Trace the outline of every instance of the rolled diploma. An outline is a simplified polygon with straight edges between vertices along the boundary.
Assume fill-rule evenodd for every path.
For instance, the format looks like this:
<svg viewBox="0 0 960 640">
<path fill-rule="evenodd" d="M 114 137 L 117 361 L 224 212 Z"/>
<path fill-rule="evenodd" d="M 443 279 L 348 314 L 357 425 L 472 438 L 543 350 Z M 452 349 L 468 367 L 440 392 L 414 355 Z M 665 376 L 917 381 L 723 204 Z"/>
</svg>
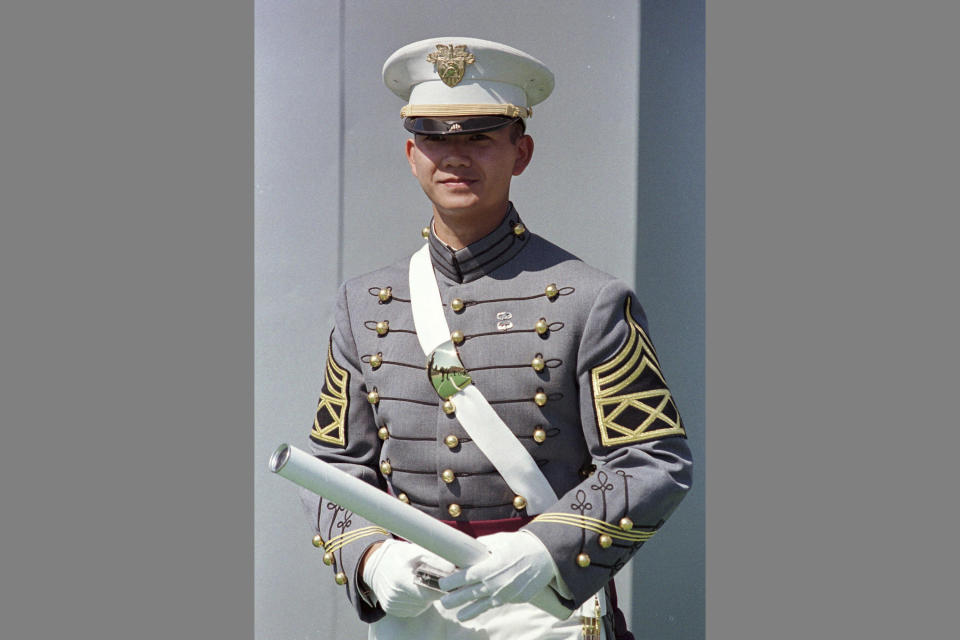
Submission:
<svg viewBox="0 0 960 640">
<path fill-rule="evenodd" d="M 361 516 L 391 532 L 430 551 L 460 567 L 477 563 L 486 557 L 488 550 L 481 542 L 400 501 L 384 492 L 291 445 L 281 444 L 271 456 L 269 466 L 271 471 Z M 530 603 L 560 619 L 567 619 L 573 613 L 559 601 L 552 589 L 548 587 L 531 599 Z"/>
</svg>

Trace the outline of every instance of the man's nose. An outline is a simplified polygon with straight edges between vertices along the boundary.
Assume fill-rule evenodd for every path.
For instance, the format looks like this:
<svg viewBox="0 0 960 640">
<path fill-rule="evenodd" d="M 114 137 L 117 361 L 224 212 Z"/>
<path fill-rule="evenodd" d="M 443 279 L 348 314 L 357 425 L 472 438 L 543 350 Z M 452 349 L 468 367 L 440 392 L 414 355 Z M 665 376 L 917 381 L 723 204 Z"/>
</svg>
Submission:
<svg viewBox="0 0 960 640">
<path fill-rule="evenodd" d="M 469 166 L 470 162 L 470 157 L 463 143 L 451 141 L 445 150 L 443 157 L 443 166 Z"/>
</svg>

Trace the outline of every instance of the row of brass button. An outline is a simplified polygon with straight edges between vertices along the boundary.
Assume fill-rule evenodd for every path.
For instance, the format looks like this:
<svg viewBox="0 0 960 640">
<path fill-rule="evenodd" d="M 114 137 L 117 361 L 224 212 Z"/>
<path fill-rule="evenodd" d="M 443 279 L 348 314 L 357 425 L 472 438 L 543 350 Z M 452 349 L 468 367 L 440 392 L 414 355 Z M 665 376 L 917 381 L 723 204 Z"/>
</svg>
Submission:
<svg viewBox="0 0 960 640">
<path fill-rule="evenodd" d="M 539 335 L 543 335 L 549 331 L 549 323 L 545 317 L 541 317 L 535 323 L 533 329 Z M 378 336 L 384 336 L 388 334 L 390 330 L 390 325 L 389 320 L 385 320 L 376 321 L 375 330 Z M 457 345 L 461 344 L 465 341 L 466 335 L 460 330 L 453 330 L 450 335 L 452 342 Z"/>
<path fill-rule="evenodd" d="M 537 406 L 542 407 L 548 402 L 548 396 L 541 388 L 537 392 L 532 399 Z M 377 405 L 381 399 L 378 391 L 376 388 L 367 394 L 367 399 L 370 404 Z M 455 404 L 449 399 L 443 402 L 442 407 L 443 410 L 447 415 L 455 413 Z"/>
<path fill-rule="evenodd" d="M 541 353 L 537 353 L 535 357 L 532 360 L 530 365 L 535 371 L 540 372 L 546 367 L 546 363 Z M 370 356 L 369 363 L 374 370 L 378 369 L 383 363 L 382 352 L 377 352 L 379 353 Z"/>
<path fill-rule="evenodd" d="M 381 303 L 388 303 L 393 297 L 392 287 L 389 286 L 379 289 L 377 296 Z M 550 300 L 556 299 L 559 294 L 559 289 L 555 283 L 551 283 L 545 287 L 544 295 Z M 458 313 L 462 311 L 467 306 L 465 301 L 460 298 L 455 298 L 451 300 L 450 306 L 452 310 Z"/>
<path fill-rule="evenodd" d="M 538 426 L 534 430 L 532 435 L 535 442 L 542 443 L 547 439 L 547 431 L 542 427 Z M 459 438 L 453 434 L 449 434 L 444 439 L 444 443 L 451 449 L 455 449 L 460 443 Z M 387 440 L 389 437 L 389 429 L 385 426 L 381 426 L 378 430 L 378 437 L 382 440 Z"/>
</svg>

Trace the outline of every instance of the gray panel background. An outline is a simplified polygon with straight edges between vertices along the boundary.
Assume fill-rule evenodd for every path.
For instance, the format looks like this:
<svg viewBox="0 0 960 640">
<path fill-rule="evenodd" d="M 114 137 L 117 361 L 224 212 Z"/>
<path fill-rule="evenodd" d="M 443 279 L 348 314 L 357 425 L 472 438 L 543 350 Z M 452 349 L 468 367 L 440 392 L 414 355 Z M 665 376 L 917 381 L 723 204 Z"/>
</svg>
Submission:
<svg viewBox="0 0 960 640">
<path fill-rule="evenodd" d="M 338 637 L 363 637 L 363 627 L 337 597 L 334 585 L 313 547 L 293 486 L 265 471 L 265 460 L 280 441 L 303 445 L 319 393 L 334 293 L 340 281 L 410 254 L 422 244 L 418 231 L 429 219 L 429 206 L 405 164 L 399 110 L 403 103 L 381 85 L 380 69 L 387 56 L 402 44 L 437 35 L 466 35 L 507 42 L 542 59 L 557 74 L 557 87 L 548 101 L 536 108 L 528 129 L 537 143 L 532 165 L 514 183 L 512 197 L 529 226 L 593 264 L 635 285 L 650 318 L 652 334 L 691 433 L 698 463 L 695 489 L 661 535 L 650 542 L 617 581 L 637 638 L 698 638 L 704 630 L 703 289 L 703 2 L 645 2 L 641 39 L 641 9 L 635 2 L 406 2 L 387 11 L 381 2 L 340 3 L 261 0 L 256 4 L 255 435 L 255 588 L 257 637 L 327 638 L 329 628 L 339 629 Z"/>
</svg>

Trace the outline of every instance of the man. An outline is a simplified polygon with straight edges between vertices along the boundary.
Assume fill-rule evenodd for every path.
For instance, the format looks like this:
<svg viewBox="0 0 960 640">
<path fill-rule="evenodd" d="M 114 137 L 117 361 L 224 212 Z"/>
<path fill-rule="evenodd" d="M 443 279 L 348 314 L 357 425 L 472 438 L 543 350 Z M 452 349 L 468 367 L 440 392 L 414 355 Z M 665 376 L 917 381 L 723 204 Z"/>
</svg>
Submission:
<svg viewBox="0 0 960 640">
<path fill-rule="evenodd" d="M 535 144 L 524 128 L 532 106 L 546 99 L 554 87 L 551 71 L 531 56 L 502 44 L 470 38 L 440 38 L 413 43 L 395 52 L 383 66 L 384 83 L 408 103 L 400 112 L 412 137 L 406 144 L 407 163 L 433 207 L 424 248 L 410 258 L 345 283 L 340 289 L 324 384 L 310 439 L 314 454 L 446 523 L 479 538 L 492 551 L 485 561 L 460 569 L 307 491 L 302 495 L 325 560 L 374 638 L 629 638 L 611 598 L 612 577 L 674 510 L 691 484 L 691 460 L 682 421 L 663 377 L 640 304 L 624 283 L 591 267 L 527 229 L 508 197 L 512 177 L 521 175 L 532 159 Z M 575 614 L 562 621 L 528 604 L 542 590 L 549 589 Z M 423 562 L 437 570 L 440 590 L 424 585 L 414 574 Z"/>
</svg>

